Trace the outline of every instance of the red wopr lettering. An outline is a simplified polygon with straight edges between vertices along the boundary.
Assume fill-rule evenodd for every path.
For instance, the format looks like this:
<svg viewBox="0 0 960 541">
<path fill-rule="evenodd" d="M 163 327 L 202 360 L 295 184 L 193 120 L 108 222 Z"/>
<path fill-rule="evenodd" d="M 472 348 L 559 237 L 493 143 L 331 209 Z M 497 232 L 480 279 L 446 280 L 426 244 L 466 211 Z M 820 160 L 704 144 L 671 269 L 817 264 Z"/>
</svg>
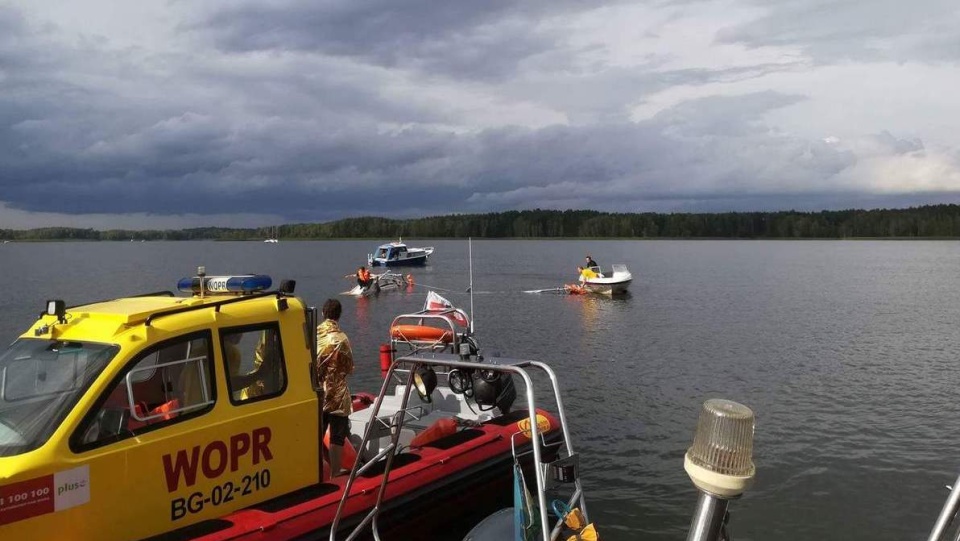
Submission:
<svg viewBox="0 0 960 541">
<path fill-rule="evenodd" d="M 197 467 L 199 462 L 200 446 L 195 446 L 191 449 L 189 457 L 186 450 L 179 450 L 176 454 L 176 458 L 171 461 L 171 454 L 167 454 L 162 456 L 165 476 L 168 492 L 172 492 L 178 489 L 181 476 L 185 478 L 185 486 L 189 487 L 195 484 L 196 480 Z"/>
<path fill-rule="evenodd" d="M 239 458 L 250 450 L 251 439 L 247 433 L 235 434 L 230 439 L 230 468 L 231 472 L 239 470 Z"/>
<path fill-rule="evenodd" d="M 273 457 L 269 446 L 272 436 L 270 427 L 260 427 L 249 433 L 235 434 L 229 438 L 229 447 L 225 441 L 216 440 L 206 444 L 201 452 L 200 446 L 195 446 L 189 450 L 180 450 L 173 454 L 165 454 L 162 458 L 166 483 L 169 493 L 179 489 L 182 481 L 185 488 L 196 484 L 198 467 L 206 478 L 213 479 L 223 474 L 229 464 L 230 471 L 238 471 L 241 457 L 252 452 L 252 464 L 256 465 L 262 461 L 270 461 Z"/>
<path fill-rule="evenodd" d="M 214 478 L 220 476 L 224 471 L 228 462 L 228 453 L 226 444 L 222 441 L 217 440 L 208 444 L 203 451 L 202 460 L 202 468 L 204 476 L 208 478 Z M 214 461 L 213 456 L 215 452 L 219 455 L 215 466 L 213 466 Z"/>
<path fill-rule="evenodd" d="M 271 431 L 269 427 L 262 427 L 253 430 L 252 434 L 253 438 L 253 464 L 258 464 L 260 461 L 261 454 L 265 460 L 272 460 L 272 454 L 268 447 L 271 437 Z"/>
</svg>

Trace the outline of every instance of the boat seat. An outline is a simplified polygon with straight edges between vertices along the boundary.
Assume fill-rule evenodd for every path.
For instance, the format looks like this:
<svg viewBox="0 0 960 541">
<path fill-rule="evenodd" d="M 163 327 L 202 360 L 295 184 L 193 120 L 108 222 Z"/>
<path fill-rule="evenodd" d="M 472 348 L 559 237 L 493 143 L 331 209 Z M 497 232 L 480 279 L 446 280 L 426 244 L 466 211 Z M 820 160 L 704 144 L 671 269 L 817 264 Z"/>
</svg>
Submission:
<svg viewBox="0 0 960 541">
<path fill-rule="evenodd" d="M 405 418 L 397 445 L 402 449 L 408 447 L 410 443 L 419 432 L 429 427 L 439 419 L 455 417 L 477 421 L 484 421 L 493 417 L 489 412 L 479 413 L 471 410 L 469 405 L 462 396 L 454 393 L 448 387 L 437 387 L 432 396 L 432 403 L 423 403 L 415 392 L 410 395 L 407 407 L 409 413 Z M 398 385 L 392 394 L 384 395 L 379 418 L 372 430 L 370 439 L 364 449 L 359 448 L 367 425 L 370 420 L 371 409 L 358 410 L 349 416 L 351 423 L 351 442 L 355 446 L 362 461 L 369 461 L 387 446 L 391 440 L 390 424 L 393 415 L 399 408 L 406 390 L 405 385 Z"/>
<path fill-rule="evenodd" d="M 392 415 L 382 415 L 373 421 L 370 437 L 365 447 L 359 449 L 368 424 L 372 421 L 368 410 L 361 410 L 350 415 L 351 427 L 350 441 L 357 449 L 358 454 L 363 462 L 371 460 L 392 442 L 392 433 L 390 425 L 392 421 Z M 405 428 L 401 429 L 397 446 L 404 447 L 408 446 L 415 436 L 415 432 L 404 423 Z"/>
<path fill-rule="evenodd" d="M 410 406 L 418 406 L 431 413 L 436 412 L 471 420 L 483 421 L 493 417 L 490 412 L 479 412 L 471 407 L 463 396 L 455 393 L 447 387 L 437 387 L 432 396 L 432 403 L 423 402 L 416 393 L 411 394 L 409 402 Z M 402 396 L 405 386 L 399 385 L 395 395 L 398 404 Z"/>
</svg>

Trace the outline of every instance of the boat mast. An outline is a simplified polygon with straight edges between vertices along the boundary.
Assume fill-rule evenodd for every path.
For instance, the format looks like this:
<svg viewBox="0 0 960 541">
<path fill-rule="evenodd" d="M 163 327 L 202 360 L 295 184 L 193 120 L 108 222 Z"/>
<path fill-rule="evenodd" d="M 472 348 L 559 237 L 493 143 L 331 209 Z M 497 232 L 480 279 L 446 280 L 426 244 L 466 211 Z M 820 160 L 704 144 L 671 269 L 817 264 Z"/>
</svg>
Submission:
<svg viewBox="0 0 960 541">
<path fill-rule="evenodd" d="M 470 333 L 474 335 L 474 309 L 473 280 L 472 257 L 472 237 L 468 237 L 468 248 L 469 270 L 469 280 L 470 302 Z"/>
</svg>

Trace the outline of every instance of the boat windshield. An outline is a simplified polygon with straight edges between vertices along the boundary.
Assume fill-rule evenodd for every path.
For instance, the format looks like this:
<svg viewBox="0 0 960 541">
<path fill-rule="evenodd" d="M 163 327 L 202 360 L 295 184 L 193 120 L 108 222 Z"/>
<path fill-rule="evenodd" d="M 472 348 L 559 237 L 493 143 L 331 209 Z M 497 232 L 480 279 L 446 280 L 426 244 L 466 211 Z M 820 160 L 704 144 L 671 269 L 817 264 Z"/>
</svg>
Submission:
<svg viewBox="0 0 960 541">
<path fill-rule="evenodd" d="M 43 339 L 20 339 L 9 346 L 0 356 L 0 457 L 17 455 L 37 448 L 47 441 L 95 378 L 99 375 L 118 351 L 119 347 L 97 343 Z"/>
</svg>

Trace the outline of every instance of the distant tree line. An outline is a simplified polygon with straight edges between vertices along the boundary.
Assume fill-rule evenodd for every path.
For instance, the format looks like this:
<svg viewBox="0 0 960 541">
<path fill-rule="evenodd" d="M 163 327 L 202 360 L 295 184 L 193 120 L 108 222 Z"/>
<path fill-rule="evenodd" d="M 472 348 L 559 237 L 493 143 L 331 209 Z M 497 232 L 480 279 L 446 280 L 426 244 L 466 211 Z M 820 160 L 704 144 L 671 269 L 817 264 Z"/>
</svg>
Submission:
<svg viewBox="0 0 960 541">
<path fill-rule="evenodd" d="M 960 205 L 932 205 L 906 209 L 854 210 L 807 212 L 785 211 L 777 212 L 685 213 L 610 213 L 587 210 L 527 210 L 483 214 L 451 215 L 398 220 L 375 217 L 350 218 L 326 223 L 287 224 L 276 227 L 280 239 L 304 239 L 366 238 L 389 239 L 398 237 L 441 238 L 735 238 L 743 239 L 860 238 L 960 238 Z M 0 239 L 16 241 L 71 240 L 99 241 L 180 240 L 260 240 L 270 237 L 274 227 L 250 228 L 227 228 L 211 227 L 176 230 L 104 230 L 53 227 L 27 230 L 0 230 Z"/>
</svg>

